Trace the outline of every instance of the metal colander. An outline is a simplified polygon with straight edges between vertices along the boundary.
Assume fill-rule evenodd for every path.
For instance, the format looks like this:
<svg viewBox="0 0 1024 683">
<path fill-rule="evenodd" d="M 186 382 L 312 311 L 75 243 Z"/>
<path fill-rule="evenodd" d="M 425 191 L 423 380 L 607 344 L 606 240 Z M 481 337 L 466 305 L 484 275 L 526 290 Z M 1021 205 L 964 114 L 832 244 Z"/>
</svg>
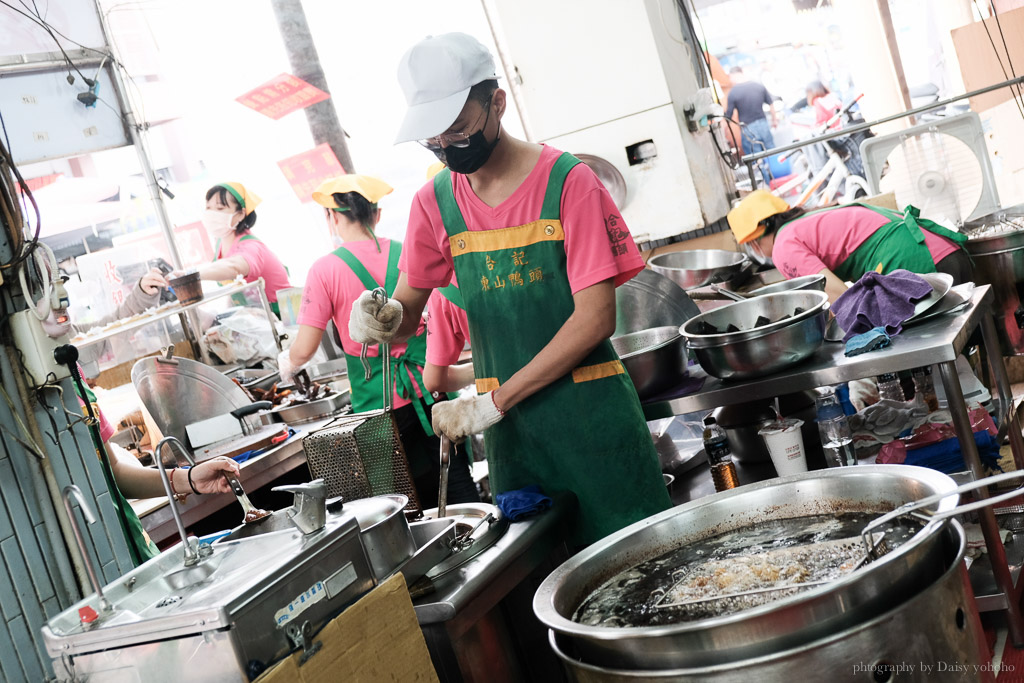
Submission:
<svg viewBox="0 0 1024 683">
<path fill-rule="evenodd" d="M 384 409 L 342 416 L 332 421 L 329 425 L 306 436 L 302 443 L 311 477 L 325 479 L 328 497 L 342 496 L 346 501 L 388 494 L 402 494 L 408 497 L 407 512 L 418 513 L 421 508 L 410 473 L 406 456 L 391 408 L 391 385 L 390 344 L 380 344 L 380 353 L 383 363 Z M 369 380 L 370 366 L 366 356 L 367 347 L 364 343 L 360 356 Z M 388 299 L 381 287 L 373 292 L 380 305 Z"/>
</svg>

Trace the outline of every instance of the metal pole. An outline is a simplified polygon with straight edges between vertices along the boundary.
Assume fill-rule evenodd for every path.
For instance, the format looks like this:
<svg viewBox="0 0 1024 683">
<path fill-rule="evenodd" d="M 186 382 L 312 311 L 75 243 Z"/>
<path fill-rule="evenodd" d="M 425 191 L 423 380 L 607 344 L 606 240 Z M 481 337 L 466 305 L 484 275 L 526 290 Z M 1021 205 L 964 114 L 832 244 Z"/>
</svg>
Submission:
<svg viewBox="0 0 1024 683">
<path fill-rule="evenodd" d="M 141 127 L 136 120 L 121 73 L 116 64 L 111 64 L 110 71 L 113 88 L 117 97 L 132 144 L 136 151 L 141 169 L 152 199 L 168 249 L 172 264 L 176 269 L 182 269 L 183 263 L 173 234 L 173 225 L 166 208 L 157 179 L 146 149 Z M 96 9 L 106 50 L 116 58 L 113 51 L 109 28 L 102 8 L 97 0 Z"/>
<path fill-rule="evenodd" d="M 849 135 L 895 120 L 942 107 L 955 102 L 1006 87 L 1024 83 L 1024 75 L 937 102 L 869 122 L 852 126 L 836 131 L 761 152 L 743 156 L 741 160 L 745 163 L 751 163 L 764 158 L 835 138 Z"/>
<path fill-rule="evenodd" d="M 990 307 L 981 318 L 981 330 L 984 347 L 999 392 L 1000 427 L 1006 426 L 1011 450 L 1017 469 L 1024 469 L 1024 439 L 1013 403 L 1013 397 L 998 339 Z"/>
</svg>

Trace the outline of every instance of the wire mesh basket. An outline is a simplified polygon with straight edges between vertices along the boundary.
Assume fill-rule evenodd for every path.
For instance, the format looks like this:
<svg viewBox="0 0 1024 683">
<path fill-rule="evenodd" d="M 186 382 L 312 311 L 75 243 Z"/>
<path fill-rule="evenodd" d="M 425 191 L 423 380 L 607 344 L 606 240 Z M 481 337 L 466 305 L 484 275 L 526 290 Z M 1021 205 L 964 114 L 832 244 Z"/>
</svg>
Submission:
<svg viewBox="0 0 1024 683">
<path fill-rule="evenodd" d="M 402 494 L 408 497 L 407 513 L 418 513 L 421 508 L 409 469 L 406 455 L 391 408 L 391 387 L 390 344 L 380 344 L 380 353 L 383 363 L 384 409 L 342 416 L 332 421 L 329 425 L 306 436 L 302 442 L 311 477 L 325 479 L 328 497 L 342 496 L 346 501 L 388 494 Z M 369 380 L 370 368 L 364 343 L 361 358 Z M 374 293 L 386 302 L 387 298 L 381 288 Z"/>
</svg>

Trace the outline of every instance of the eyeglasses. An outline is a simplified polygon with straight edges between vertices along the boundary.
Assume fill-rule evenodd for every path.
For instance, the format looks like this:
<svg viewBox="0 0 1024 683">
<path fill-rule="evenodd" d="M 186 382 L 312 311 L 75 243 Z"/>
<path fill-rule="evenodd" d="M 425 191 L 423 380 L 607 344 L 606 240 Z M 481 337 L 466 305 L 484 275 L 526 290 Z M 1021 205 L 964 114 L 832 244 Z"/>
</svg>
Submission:
<svg viewBox="0 0 1024 683">
<path fill-rule="evenodd" d="M 431 151 L 437 151 L 445 147 L 465 148 L 469 146 L 471 133 L 464 132 L 443 133 L 437 136 L 417 141 L 424 147 Z M 485 128 L 489 119 L 490 105 L 493 96 L 488 98 L 487 102 L 484 107 L 487 118 L 484 123 Z M 476 123 L 481 120 L 479 116 L 472 126 L 466 128 L 470 130 L 476 127 Z"/>
</svg>

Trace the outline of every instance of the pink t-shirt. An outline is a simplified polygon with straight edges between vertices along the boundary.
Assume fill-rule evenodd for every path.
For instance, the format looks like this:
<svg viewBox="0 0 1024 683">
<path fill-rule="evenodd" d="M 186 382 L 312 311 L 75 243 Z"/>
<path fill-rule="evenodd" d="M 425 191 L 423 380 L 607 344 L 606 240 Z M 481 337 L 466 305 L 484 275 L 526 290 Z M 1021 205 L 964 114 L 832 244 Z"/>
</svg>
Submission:
<svg viewBox="0 0 1024 683">
<path fill-rule="evenodd" d="M 870 209 L 855 205 L 829 210 L 799 218 L 785 226 L 776 237 L 771 258 L 778 269 L 788 278 L 816 274 L 826 268 L 834 272 L 862 244 L 879 228 L 889 222 L 888 218 Z M 935 264 L 956 251 L 958 246 L 948 239 L 922 229 L 927 247 Z"/>
<path fill-rule="evenodd" d="M 261 241 L 256 238 L 252 239 L 236 239 L 225 255 L 218 254 L 218 258 L 225 258 L 237 255 L 241 255 L 249 265 L 249 272 L 245 279 L 248 284 L 262 277 L 264 280 L 264 285 L 268 300 L 273 303 L 278 301 L 277 291 L 291 286 L 284 266 L 275 254 Z"/>
<path fill-rule="evenodd" d="M 339 257 L 331 253 L 320 258 L 312 266 L 307 276 L 297 321 L 301 325 L 308 325 L 321 330 L 326 329 L 328 321 L 334 320 L 345 354 L 359 357 L 361 344 L 354 342 L 349 335 L 348 325 L 352 304 L 366 289 L 351 268 Z M 345 247 L 361 262 L 378 283 L 384 284 L 391 240 L 379 237 L 381 252 L 377 251 L 374 241 L 370 239 L 345 243 Z M 391 345 L 391 356 L 397 358 L 406 351 L 406 343 Z M 407 405 L 410 401 L 396 394 L 393 398 L 393 408 Z M 368 349 L 368 357 L 379 357 L 379 346 L 371 345 Z M 418 333 L 424 328 L 422 322 Z"/>
<path fill-rule="evenodd" d="M 438 289 L 431 294 L 428 304 L 427 341 L 426 361 L 437 366 L 449 366 L 456 363 L 470 338 L 468 320 L 465 311 L 448 300 Z"/>
<path fill-rule="evenodd" d="M 605 187 L 589 167 L 581 162 L 571 170 L 566 179 L 561 200 L 561 221 L 565 234 L 568 279 L 572 294 L 612 277 L 617 287 L 630 279 L 645 266 L 623 219 Z M 431 181 L 422 187 L 414 196 L 400 269 L 407 274 L 409 285 L 425 289 L 442 287 L 448 284 L 453 273 L 452 256 Z M 526 179 L 504 203 L 492 208 L 477 197 L 465 175 L 452 173 L 455 197 L 469 230 L 489 230 L 524 225 L 539 219 L 550 169 L 562 152 L 545 145 L 538 162 Z"/>
</svg>

